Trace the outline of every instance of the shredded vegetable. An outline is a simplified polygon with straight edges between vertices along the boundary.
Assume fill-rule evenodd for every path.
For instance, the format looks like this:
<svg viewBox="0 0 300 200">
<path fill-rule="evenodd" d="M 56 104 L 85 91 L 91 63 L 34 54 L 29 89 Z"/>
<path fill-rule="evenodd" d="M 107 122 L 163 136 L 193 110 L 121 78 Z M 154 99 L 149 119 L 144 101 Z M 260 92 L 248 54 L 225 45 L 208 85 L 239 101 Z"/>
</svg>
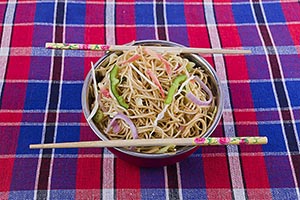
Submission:
<svg viewBox="0 0 300 200">
<path fill-rule="evenodd" d="M 154 83 L 156 85 L 157 85 L 160 91 L 162 97 L 165 98 L 164 90 L 163 89 L 156 75 L 149 69 L 147 69 L 146 72 L 150 77 Z"/>
<path fill-rule="evenodd" d="M 106 132 L 108 133 L 112 126 L 115 122 L 117 119 L 121 119 L 122 120 L 127 124 L 128 124 L 131 130 L 132 136 L 135 139 L 139 138 L 138 137 L 138 133 L 136 127 L 130 119 L 125 115 L 121 113 L 118 113 L 118 114 L 114 116 L 114 117 L 110 122 L 107 127 Z"/>
</svg>

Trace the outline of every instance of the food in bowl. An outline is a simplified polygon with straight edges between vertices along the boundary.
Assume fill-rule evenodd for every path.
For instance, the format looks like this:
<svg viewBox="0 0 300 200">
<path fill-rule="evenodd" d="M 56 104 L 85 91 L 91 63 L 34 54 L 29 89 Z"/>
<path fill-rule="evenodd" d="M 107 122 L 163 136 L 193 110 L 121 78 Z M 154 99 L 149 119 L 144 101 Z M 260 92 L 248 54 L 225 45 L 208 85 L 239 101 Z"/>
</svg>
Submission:
<svg viewBox="0 0 300 200">
<path fill-rule="evenodd" d="M 212 72 L 212 69 L 203 68 L 203 61 L 200 65 L 198 59 L 191 55 L 179 54 L 175 52 L 158 53 L 145 46 L 137 46 L 133 50 L 121 52 L 111 52 L 107 57 L 96 64 L 95 69 L 95 81 L 89 80 L 88 86 L 87 97 L 85 100 L 87 103 L 86 117 L 90 120 L 94 128 L 96 127 L 96 133 L 107 139 L 112 140 L 118 139 L 123 140 L 133 139 L 174 138 L 199 137 L 205 137 L 211 134 L 220 118 L 220 114 L 222 109 L 220 95 L 220 90 L 216 78 Z M 173 144 L 168 146 L 139 147 L 123 149 L 119 148 L 124 152 L 134 152 L 134 155 L 148 154 L 165 155 L 188 150 L 186 147 L 175 147 Z M 95 108 L 96 113 L 91 112 Z M 93 86 L 96 81 L 96 87 Z"/>
</svg>

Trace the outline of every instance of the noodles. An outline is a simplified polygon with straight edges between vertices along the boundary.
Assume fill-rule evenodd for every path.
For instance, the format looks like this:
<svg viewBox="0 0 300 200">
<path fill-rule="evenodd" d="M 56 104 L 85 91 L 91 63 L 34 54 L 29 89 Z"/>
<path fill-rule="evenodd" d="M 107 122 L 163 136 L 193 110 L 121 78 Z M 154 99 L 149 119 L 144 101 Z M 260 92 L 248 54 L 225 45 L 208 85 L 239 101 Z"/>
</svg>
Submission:
<svg viewBox="0 0 300 200">
<path fill-rule="evenodd" d="M 215 99 L 212 90 L 213 83 L 208 75 L 203 69 L 187 59 L 173 53 L 158 54 L 144 47 L 138 47 L 134 50 L 124 52 L 120 55 L 113 53 L 101 64 L 96 69 L 98 97 L 98 117 L 93 119 L 98 128 L 111 140 L 118 139 L 133 139 L 133 133 L 137 135 L 139 139 L 166 138 L 200 137 L 204 135 L 212 123 L 214 119 L 217 109 Z M 148 153 L 161 153 L 175 151 L 174 144 L 166 147 L 138 147 L 132 150 L 139 152 Z M 90 87 L 90 110 L 95 106 L 91 102 L 95 101 L 94 92 L 92 87 Z M 126 122 L 114 118 L 121 115 L 126 117 Z M 108 125 L 114 127 L 107 130 Z"/>
</svg>

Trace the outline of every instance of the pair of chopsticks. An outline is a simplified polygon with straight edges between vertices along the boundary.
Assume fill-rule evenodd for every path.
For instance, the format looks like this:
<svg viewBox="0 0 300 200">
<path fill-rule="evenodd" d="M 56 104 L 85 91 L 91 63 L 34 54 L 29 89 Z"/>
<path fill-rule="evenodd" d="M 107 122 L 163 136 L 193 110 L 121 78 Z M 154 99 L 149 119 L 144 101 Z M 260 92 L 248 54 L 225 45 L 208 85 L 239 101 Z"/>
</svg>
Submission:
<svg viewBox="0 0 300 200">
<path fill-rule="evenodd" d="M 213 146 L 226 145 L 243 145 L 241 144 L 250 145 L 258 145 L 267 144 L 268 140 L 267 137 L 208 137 L 206 138 L 187 138 L 153 139 L 145 139 L 123 140 L 96 141 L 76 142 L 59 143 L 39 144 L 31 144 L 29 148 L 34 149 L 59 148 L 92 148 L 115 147 L 127 147 L 132 146 L 130 147 L 139 146 L 165 146 L 169 145 L 184 146 L 210 146 L 215 145 Z"/>
<path fill-rule="evenodd" d="M 186 146 L 198 146 L 221 145 L 239 145 L 243 144 L 252 145 L 257 145 L 266 144 L 268 141 L 266 137 L 230 137 L 232 138 L 224 137 L 209 137 L 207 138 L 183 138 L 161 139 L 146 139 L 124 140 L 95 141 L 79 142 L 58 143 L 46 144 L 31 144 L 29 148 L 34 149 L 57 148 L 90 148 L 113 147 L 156 146 L 165 146 L 169 145 Z M 46 43 L 45 47 L 49 49 L 72 50 L 82 50 L 105 51 L 127 51 L 136 48 L 136 46 L 117 45 L 95 44 L 88 44 L 54 43 Z M 159 52 L 193 53 L 206 54 L 249 54 L 252 52 L 249 50 L 233 49 L 221 49 L 199 48 L 177 47 L 155 46 L 146 46 L 150 49 Z"/>
<path fill-rule="evenodd" d="M 71 50 L 83 50 L 104 51 L 126 51 L 134 49 L 137 46 L 116 45 L 96 44 L 78 44 L 72 43 L 74 44 L 68 43 L 46 43 L 45 47 L 49 49 Z M 155 46 L 148 46 L 146 47 L 150 49 L 159 52 L 168 52 L 185 53 L 189 53 L 210 54 L 250 54 L 251 52 L 250 50 L 234 49 L 221 49 L 199 48 L 177 47 Z"/>
</svg>

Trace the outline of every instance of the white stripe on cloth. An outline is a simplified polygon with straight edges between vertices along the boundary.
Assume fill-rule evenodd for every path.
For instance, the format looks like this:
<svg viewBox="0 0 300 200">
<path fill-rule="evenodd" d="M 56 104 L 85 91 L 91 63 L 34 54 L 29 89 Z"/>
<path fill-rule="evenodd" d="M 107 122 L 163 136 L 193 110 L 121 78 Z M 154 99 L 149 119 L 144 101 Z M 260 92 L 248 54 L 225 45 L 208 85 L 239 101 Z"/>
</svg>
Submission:
<svg viewBox="0 0 300 200">
<path fill-rule="evenodd" d="M 61 70 L 58 97 L 57 108 L 55 126 L 53 142 L 56 143 L 57 131 L 58 126 L 57 126 L 59 118 L 61 100 L 62 92 L 62 88 L 64 69 L 64 65 L 65 51 L 62 51 L 62 55 Z M 50 165 L 49 171 L 48 190 L 47 199 L 51 199 L 51 184 L 53 168 L 53 163 L 54 159 L 53 155 L 55 154 L 55 149 L 52 150 Z M 64 9 L 63 27 L 62 38 L 62 42 L 65 43 L 66 29 L 66 25 L 67 7 L 67 0 L 65 0 Z M 54 56 L 52 56 L 52 59 L 54 59 Z M 55 34 L 54 32 L 53 34 Z"/>
<path fill-rule="evenodd" d="M 228 157 L 229 162 L 230 174 L 234 174 L 234 176 L 231 176 L 231 181 L 233 189 L 233 193 L 234 199 L 245 199 L 246 195 L 244 190 L 234 190 L 237 189 L 244 189 L 244 187 L 239 157 L 233 157 L 229 154 Z M 204 8 L 206 21 L 207 21 L 210 40 L 212 48 L 221 48 L 220 39 L 219 37 L 215 19 L 212 0 L 206 0 Z M 214 55 L 214 58 L 216 69 L 217 74 L 221 81 L 226 81 L 227 79 L 224 60 L 222 55 Z M 232 113 L 229 114 L 223 116 L 225 122 L 231 122 L 232 125 L 224 126 L 225 137 L 235 137 L 235 130 L 233 118 Z M 222 83 L 224 95 L 224 104 L 225 102 L 224 108 L 227 109 L 232 110 L 231 101 L 230 103 L 229 93 L 227 85 L 223 84 Z M 229 145 L 227 149 L 229 153 L 236 153 L 238 152 L 237 146 Z"/>
<path fill-rule="evenodd" d="M 11 0 L 7 6 L 6 12 L 5 12 L 3 28 L 2 35 L 0 51 L 0 55 L 3 55 L 1 59 L 0 60 L 0 80 L 4 80 L 7 66 L 7 62 L 8 60 L 10 43 L 11 39 L 12 29 L 15 11 L 16 9 L 16 0 Z M 0 82 L 0 95 L 2 92 L 3 86 L 3 82 Z"/>
<path fill-rule="evenodd" d="M 114 170 L 114 155 L 109 151 L 105 148 L 104 148 L 102 153 L 103 159 L 102 166 L 103 164 L 102 175 L 102 199 L 115 199 L 114 181 L 115 177 Z M 116 40 L 115 39 L 115 1 L 113 0 L 106 0 L 105 3 L 106 7 L 105 8 L 106 17 L 105 20 L 106 42 L 107 44 L 114 45 Z"/>
<path fill-rule="evenodd" d="M 288 144 L 287 134 L 285 130 L 283 118 L 278 97 L 274 81 L 272 81 L 272 86 L 277 107 L 278 111 L 278 113 L 281 123 L 281 128 L 282 130 L 286 148 L 288 153 L 288 158 L 292 169 L 292 174 L 298 198 L 300 199 L 300 193 L 294 166 L 293 167 L 293 162 L 291 156 Z M 262 13 L 268 33 L 270 37 L 273 48 L 274 46 L 276 58 L 278 62 L 279 66 L 280 74 L 282 78 L 282 81 L 284 89 L 285 95 L 287 99 L 289 110 L 291 114 L 292 121 L 295 121 L 294 118 L 293 110 L 291 109 L 291 105 L 289 97 L 284 79 L 284 74 L 282 68 L 282 67 L 276 46 L 273 39 L 267 20 L 264 9 L 261 2 L 259 2 L 259 6 L 261 7 Z M 272 69 L 270 61 L 268 57 L 268 52 L 267 48 L 264 48 L 269 71 L 270 77 L 271 80 L 275 79 L 273 78 Z M 296 140 L 297 140 L 298 148 L 299 150 L 299 140 L 295 123 L 292 122 Z M 265 42 L 261 33 L 259 29 L 258 25 L 255 27 L 257 28 L 260 39 L 264 47 L 266 46 Z M 251 8 L 256 24 L 257 24 L 257 20 L 255 12 L 255 7 L 254 9 L 253 4 L 251 4 Z"/>
</svg>

